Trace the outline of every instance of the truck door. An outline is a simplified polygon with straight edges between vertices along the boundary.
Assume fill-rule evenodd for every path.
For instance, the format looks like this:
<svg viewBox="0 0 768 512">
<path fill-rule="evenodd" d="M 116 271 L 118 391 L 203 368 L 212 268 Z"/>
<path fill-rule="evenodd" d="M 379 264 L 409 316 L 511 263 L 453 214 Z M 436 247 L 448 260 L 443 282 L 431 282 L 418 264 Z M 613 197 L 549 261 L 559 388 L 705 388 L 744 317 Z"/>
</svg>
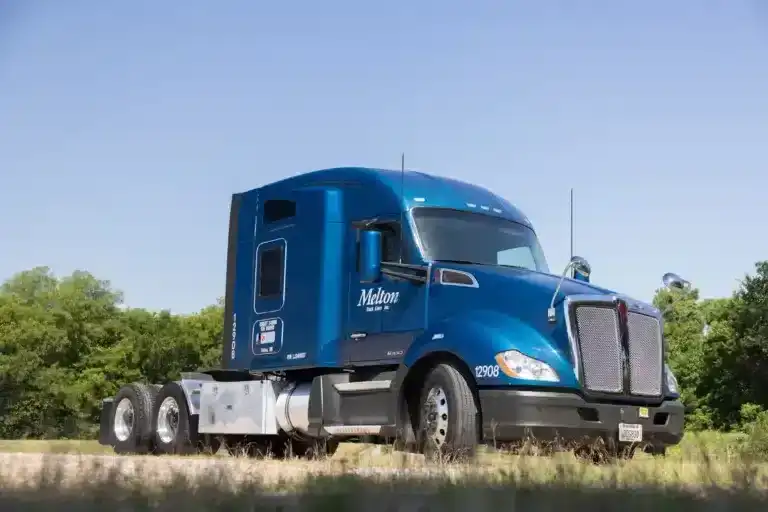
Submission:
<svg viewBox="0 0 768 512">
<path fill-rule="evenodd" d="M 392 222 L 383 232 L 383 237 L 385 248 L 388 244 L 391 249 L 383 254 L 382 266 L 383 270 L 382 279 L 385 288 L 394 295 L 394 300 L 390 301 L 386 310 L 382 311 L 382 338 L 386 340 L 386 362 L 399 363 L 402 359 L 415 338 L 425 327 L 427 284 L 423 282 L 391 276 L 386 273 L 387 268 L 399 272 L 405 270 L 395 265 L 387 265 L 387 262 L 397 263 L 400 257 L 400 222 Z M 407 270 L 407 274 L 426 277 L 426 271 L 422 273 L 415 270 Z M 404 261 L 408 261 L 407 254 L 404 254 Z"/>
<path fill-rule="evenodd" d="M 423 327 L 425 307 L 423 302 L 425 295 L 423 284 L 417 285 L 383 274 L 377 283 L 360 283 L 359 274 L 355 273 L 350 289 L 350 326 L 367 326 L 368 332 L 364 335 L 359 332 L 350 332 L 348 363 L 397 364 L 403 357 L 414 336 L 414 332 Z M 382 263 L 399 261 L 400 255 L 399 223 L 395 221 L 378 221 L 367 226 L 366 229 L 376 229 L 382 232 Z M 356 250 L 355 261 L 360 261 Z"/>
<path fill-rule="evenodd" d="M 376 346 L 376 340 L 381 333 L 382 310 L 370 304 L 372 294 L 376 293 L 379 283 L 362 283 L 359 271 L 359 234 L 362 227 L 353 225 L 350 229 L 348 235 L 352 268 L 350 275 L 350 281 L 348 303 L 348 317 L 343 356 L 345 363 L 359 363 L 367 361 L 375 361 L 378 356 L 375 352 Z"/>
</svg>

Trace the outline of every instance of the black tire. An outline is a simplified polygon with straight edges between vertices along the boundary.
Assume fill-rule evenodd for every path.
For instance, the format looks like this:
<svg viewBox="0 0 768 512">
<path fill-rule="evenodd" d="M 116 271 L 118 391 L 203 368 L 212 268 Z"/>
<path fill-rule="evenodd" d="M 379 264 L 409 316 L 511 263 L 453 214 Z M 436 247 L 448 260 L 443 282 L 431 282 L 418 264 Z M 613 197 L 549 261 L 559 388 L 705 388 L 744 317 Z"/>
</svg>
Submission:
<svg viewBox="0 0 768 512">
<path fill-rule="evenodd" d="M 112 416 L 110 422 L 110 435 L 112 439 L 114 452 L 118 454 L 146 454 L 152 452 L 152 418 L 156 394 L 155 389 L 150 385 L 139 383 L 131 383 L 119 389 L 114 398 Z M 123 413 L 120 409 L 120 404 L 125 401 L 129 404 L 132 412 Z M 116 431 L 116 420 L 124 426 L 129 426 L 130 433 L 121 428 L 121 432 Z M 118 412 L 122 417 L 122 423 L 117 417 Z"/>
<path fill-rule="evenodd" d="M 202 452 L 217 452 L 220 446 L 220 441 L 217 437 L 198 435 L 198 415 L 190 415 L 186 395 L 180 385 L 172 381 L 161 388 L 155 401 L 152 424 L 153 443 L 158 454 L 190 455 Z M 170 404 L 172 408 L 169 412 L 162 408 L 164 403 Z M 157 429 L 160 424 L 164 427 L 171 427 L 161 432 Z M 166 419 L 161 419 L 161 415 Z"/>
<path fill-rule="evenodd" d="M 426 377 L 420 393 L 417 435 L 420 451 L 429 456 L 447 456 L 451 458 L 460 458 L 473 456 L 480 439 L 480 420 L 479 409 L 471 387 L 460 371 L 450 364 L 442 363 L 432 369 Z M 428 411 L 429 394 L 436 389 L 442 390 L 435 403 L 436 410 Z"/>
</svg>

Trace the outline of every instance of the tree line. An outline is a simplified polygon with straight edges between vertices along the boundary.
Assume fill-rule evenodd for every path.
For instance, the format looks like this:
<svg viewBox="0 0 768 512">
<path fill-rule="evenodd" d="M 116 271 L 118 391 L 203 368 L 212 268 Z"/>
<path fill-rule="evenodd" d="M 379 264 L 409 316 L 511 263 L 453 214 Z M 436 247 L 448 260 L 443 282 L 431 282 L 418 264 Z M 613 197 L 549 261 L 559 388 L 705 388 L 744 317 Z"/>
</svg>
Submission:
<svg viewBox="0 0 768 512">
<path fill-rule="evenodd" d="M 60 278 L 43 266 L 15 274 L 0 287 L 0 439 L 31 438 L 93 438 L 97 433 L 101 398 L 114 395 L 121 384 L 133 381 L 162 382 L 178 378 L 179 372 L 219 366 L 223 325 L 223 305 L 221 300 L 196 313 L 184 315 L 122 307 L 122 294 L 107 282 L 81 270 Z M 754 272 L 746 276 L 731 297 L 701 301 L 698 290 L 657 290 L 653 305 L 663 310 L 670 365 L 677 377 L 684 402 L 688 406 L 687 429 L 743 430 L 757 422 L 768 423 L 768 261 L 756 263 Z"/>
</svg>

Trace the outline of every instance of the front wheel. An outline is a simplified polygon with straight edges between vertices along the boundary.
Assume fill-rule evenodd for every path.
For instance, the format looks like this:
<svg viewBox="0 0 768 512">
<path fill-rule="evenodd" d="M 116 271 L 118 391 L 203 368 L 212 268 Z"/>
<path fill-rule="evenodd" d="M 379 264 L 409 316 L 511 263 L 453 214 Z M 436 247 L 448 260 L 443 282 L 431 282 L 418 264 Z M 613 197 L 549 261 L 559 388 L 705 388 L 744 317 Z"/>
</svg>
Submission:
<svg viewBox="0 0 768 512">
<path fill-rule="evenodd" d="M 425 455 L 434 456 L 463 457 L 473 455 L 480 438 L 480 426 L 479 410 L 472 389 L 466 379 L 458 369 L 449 364 L 441 363 L 431 370 L 424 381 L 419 404 L 419 434 L 421 450 Z"/>
</svg>

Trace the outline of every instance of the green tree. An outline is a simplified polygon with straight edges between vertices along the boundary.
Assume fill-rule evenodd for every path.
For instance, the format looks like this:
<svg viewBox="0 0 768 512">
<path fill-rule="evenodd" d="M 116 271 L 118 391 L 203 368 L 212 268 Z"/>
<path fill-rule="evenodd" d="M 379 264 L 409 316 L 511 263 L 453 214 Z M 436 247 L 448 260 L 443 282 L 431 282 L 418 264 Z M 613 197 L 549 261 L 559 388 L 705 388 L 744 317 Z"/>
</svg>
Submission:
<svg viewBox="0 0 768 512">
<path fill-rule="evenodd" d="M 654 305 L 662 311 L 664 322 L 664 333 L 667 344 L 667 353 L 669 365 L 678 380 L 682 401 L 695 412 L 688 417 L 688 427 L 696 429 L 708 428 L 710 422 L 706 405 L 700 402 L 697 392 L 704 370 L 704 342 L 705 315 L 699 299 L 698 289 L 682 290 L 659 289 L 653 300 Z"/>
<path fill-rule="evenodd" d="M 711 369 L 710 384 L 706 391 L 717 411 L 722 425 L 736 425 L 742 422 L 741 411 L 744 404 L 753 404 L 768 410 L 768 262 L 764 261 L 755 265 L 756 273 L 745 277 L 732 300 L 732 307 L 723 324 L 728 326 L 727 336 L 708 341 L 712 344 L 711 355 L 708 359 Z"/>
<path fill-rule="evenodd" d="M 45 267 L 37 267 L 17 274 L 0 286 L 0 438 L 93 436 L 97 430 L 101 399 L 114 395 L 121 385 L 133 381 L 160 383 L 178 378 L 180 372 L 218 366 L 220 356 L 223 324 L 223 309 L 220 302 L 192 315 L 174 315 L 167 311 L 151 312 L 141 309 L 121 309 L 122 293 L 112 289 L 110 284 L 80 270 L 60 280 Z"/>
<path fill-rule="evenodd" d="M 672 349 L 671 362 L 684 379 L 685 397 L 697 409 L 692 419 L 702 425 L 723 429 L 741 428 L 761 410 L 768 408 L 768 262 L 756 263 L 756 274 L 746 277 L 732 297 L 698 302 L 696 306 L 689 302 L 674 305 L 675 314 L 670 315 L 668 329 Z M 701 323 L 707 329 L 697 336 L 695 326 Z"/>
<path fill-rule="evenodd" d="M 7 437 L 74 435 L 88 423 L 89 418 L 83 415 L 83 397 L 80 392 L 82 375 L 89 370 L 89 359 L 92 354 L 113 344 L 119 337 L 118 306 L 122 296 L 111 289 L 108 282 L 98 280 L 86 272 L 76 272 L 60 281 L 44 266 L 14 275 L 0 290 L 0 374 L 3 397 L 0 406 L 0 436 Z"/>
</svg>

